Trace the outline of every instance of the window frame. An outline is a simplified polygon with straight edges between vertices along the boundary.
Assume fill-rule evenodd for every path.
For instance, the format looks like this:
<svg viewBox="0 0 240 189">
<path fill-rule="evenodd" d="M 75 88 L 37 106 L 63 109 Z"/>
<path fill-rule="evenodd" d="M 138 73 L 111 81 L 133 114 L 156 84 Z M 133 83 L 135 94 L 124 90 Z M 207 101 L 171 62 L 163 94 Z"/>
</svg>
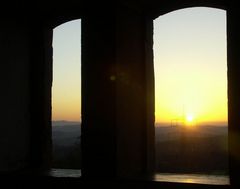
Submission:
<svg viewBox="0 0 240 189">
<path fill-rule="evenodd" d="M 30 35 L 31 59 L 35 64 L 31 64 L 30 69 L 31 74 L 30 77 L 31 81 L 30 86 L 31 99 L 30 104 L 31 116 L 30 121 L 31 125 L 36 126 L 31 128 L 30 163 L 30 167 L 35 170 L 47 170 L 49 167 L 49 145 L 51 142 L 51 136 L 49 139 L 49 132 L 51 117 L 50 115 L 51 105 L 50 101 L 51 97 L 51 82 L 52 78 L 51 71 L 51 50 L 52 28 L 62 23 L 72 20 L 73 16 L 65 16 L 62 18 L 58 17 L 47 19 L 47 27 L 42 21 L 32 26 Z M 224 0 L 222 5 L 217 1 L 211 1 L 207 0 L 202 3 L 188 1 L 180 5 L 176 4 L 171 5 L 172 2 L 167 3 L 160 6 L 156 3 L 151 3 L 152 7 L 145 7 L 149 10 L 146 12 L 148 20 L 145 28 L 148 34 L 148 40 L 151 41 L 150 36 L 152 33 L 151 28 L 152 30 L 153 19 L 161 15 L 174 10 L 195 6 L 204 6 L 216 8 L 221 8 L 227 11 L 227 55 L 228 77 L 228 119 L 230 136 L 229 137 L 229 145 L 230 153 L 233 153 L 240 149 L 240 142 L 238 138 L 235 142 L 233 135 L 240 135 L 240 130 L 237 125 L 239 125 L 238 116 L 240 109 L 238 97 L 240 92 L 238 84 L 240 82 L 238 70 L 239 67 L 237 63 L 240 59 L 237 51 L 240 41 L 240 37 L 238 36 L 237 21 L 237 17 L 239 14 L 235 4 L 228 5 Z M 230 157 L 230 185 L 235 186 L 239 183 L 238 174 L 238 168 L 240 168 L 240 161 Z M 170 183 L 156 182 L 148 179 L 147 183 L 154 185 L 156 187 L 163 186 L 183 188 L 187 187 L 198 186 L 201 188 L 209 188 L 208 185 Z M 150 115 L 154 108 L 151 105 L 146 108 L 146 113 Z M 150 47 L 148 47 L 148 53 L 149 57 L 145 57 L 151 65 Z M 210 186 L 214 188 L 229 188 L 230 186 Z M 146 148 L 149 149 L 154 150 L 151 141 Z M 155 126 L 152 122 L 154 119 L 153 117 L 148 125 Z M 36 120 L 41 121 L 35 125 Z M 79 16 L 73 18 L 81 19 Z M 148 69 L 152 69 L 150 64 Z M 151 86 L 153 81 L 149 81 Z M 142 181 L 137 181 L 138 185 Z M 150 96 L 153 95 L 150 91 Z M 143 46 L 147 44 L 142 44 Z"/>
</svg>

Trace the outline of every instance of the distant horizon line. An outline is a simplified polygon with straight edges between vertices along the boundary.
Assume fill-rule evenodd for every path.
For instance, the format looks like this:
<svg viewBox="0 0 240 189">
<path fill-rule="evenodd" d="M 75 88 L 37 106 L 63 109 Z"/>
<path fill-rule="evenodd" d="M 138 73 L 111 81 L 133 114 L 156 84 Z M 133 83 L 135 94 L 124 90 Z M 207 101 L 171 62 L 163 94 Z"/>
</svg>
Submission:
<svg viewBox="0 0 240 189">
<path fill-rule="evenodd" d="M 201 121 L 203 122 L 199 122 L 198 125 L 208 124 L 209 125 L 226 126 L 228 125 L 228 121 Z M 164 126 L 171 126 L 171 122 L 164 121 L 162 122 L 155 122 L 155 125 Z M 50 122 L 70 122 L 81 123 L 81 120 L 76 121 L 74 120 L 53 120 Z"/>
</svg>

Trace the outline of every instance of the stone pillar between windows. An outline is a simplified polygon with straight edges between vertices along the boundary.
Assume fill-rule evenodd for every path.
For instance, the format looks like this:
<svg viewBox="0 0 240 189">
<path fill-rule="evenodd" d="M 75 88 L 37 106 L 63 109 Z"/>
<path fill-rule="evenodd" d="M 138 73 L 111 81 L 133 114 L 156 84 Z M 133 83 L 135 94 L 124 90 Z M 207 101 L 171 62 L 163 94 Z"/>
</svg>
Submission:
<svg viewBox="0 0 240 189">
<path fill-rule="evenodd" d="M 116 85 L 116 134 L 117 156 L 117 175 L 120 177 L 136 177 L 148 175 L 153 170 L 154 162 L 154 85 L 152 37 L 153 37 L 152 27 L 153 21 L 149 19 L 139 10 L 134 10 L 124 7 L 118 8 L 117 17 L 116 42 L 116 77 L 115 81 Z"/>
<path fill-rule="evenodd" d="M 125 178 L 142 176 L 147 174 L 153 167 L 154 161 L 154 93 L 152 51 L 152 20 L 147 18 L 139 11 L 123 7 L 115 11 L 101 11 L 97 17 L 90 15 L 82 18 L 82 166 L 82 177 L 90 177 Z"/>
<path fill-rule="evenodd" d="M 30 84 L 30 151 L 29 156 L 30 170 L 40 174 L 41 173 L 47 171 L 51 168 L 51 155 L 52 151 L 51 128 L 51 97 L 52 75 L 52 29 L 46 27 L 39 22 L 35 21 L 38 25 L 32 25 L 30 31 L 30 45 L 31 49 L 30 62 L 30 78 L 29 76 Z"/>
<path fill-rule="evenodd" d="M 116 139 L 115 132 L 116 90 L 115 82 L 113 80 L 115 73 L 115 16 L 113 12 L 101 11 L 99 14 L 95 13 L 82 18 L 82 66 L 81 64 L 82 76 L 82 112 L 81 142 L 82 154 L 82 178 L 101 178 L 105 177 L 110 179 L 115 176 L 116 168 Z"/>
</svg>

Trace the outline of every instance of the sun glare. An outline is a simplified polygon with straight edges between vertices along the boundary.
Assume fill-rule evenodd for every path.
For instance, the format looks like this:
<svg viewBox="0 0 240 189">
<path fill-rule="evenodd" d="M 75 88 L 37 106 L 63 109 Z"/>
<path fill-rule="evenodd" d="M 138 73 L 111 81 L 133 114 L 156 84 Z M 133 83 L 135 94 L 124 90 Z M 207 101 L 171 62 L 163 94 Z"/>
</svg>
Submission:
<svg viewBox="0 0 240 189">
<path fill-rule="evenodd" d="M 171 12 L 154 20 L 154 60 L 155 82 L 155 112 L 156 122 L 167 123 L 180 117 L 182 117 L 186 123 L 192 125 L 196 123 L 196 118 L 194 114 L 196 113 L 198 123 L 227 121 L 227 95 L 226 40 L 226 15 L 224 11 L 210 8 L 188 8 Z M 189 115 L 184 113 L 189 111 Z"/>
<path fill-rule="evenodd" d="M 187 123 L 188 122 L 192 122 L 194 119 L 193 115 L 189 114 L 186 116 Z"/>
</svg>

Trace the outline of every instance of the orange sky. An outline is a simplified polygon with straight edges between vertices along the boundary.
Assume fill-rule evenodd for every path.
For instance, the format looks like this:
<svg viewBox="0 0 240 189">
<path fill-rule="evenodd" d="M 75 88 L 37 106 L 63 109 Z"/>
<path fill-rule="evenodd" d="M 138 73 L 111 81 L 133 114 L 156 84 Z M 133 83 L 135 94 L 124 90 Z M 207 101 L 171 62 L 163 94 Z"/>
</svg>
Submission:
<svg viewBox="0 0 240 189">
<path fill-rule="evenodd" d="M 81 24 L 80 20 L 73 20 L 75 21 L 68 22 L 59 26 L 54 29 L 53 38 L 53 76 L 52 99 L 52 120 L 59 120 L 80 121 L 81 115 Z"/>
<path fill-rule="evenodd" d="M 226 46 L 226 12 L 220 9 L 204 8 L 189 8 L 172 12 L 159 17 L 154 22 L 154 52 L 155 86 L 155 112 L 156 122 L 169 122 L 173 119 L 190 115 L 199 122 L 206 122 L 227 121 L 227 69 Z"/>
<path fill-rule="evenodd" d="M 154 20 L 154 58 L 155 80 L 155 114 L 156 122 L 169 122 L 173 119 L 190 116 L 199 122 L 222 121 L 227 121 L 227 95 L 226 40 L 226 12 L 220 9 L 204 8 L 190 8 L 183 9 L 166 14 Z M 81 20 L 75 20 L 59 26 L 54 29 L 53 48 L 53 77 L 52 100 L 52 120 L 63 120 L 80 121 L 81 109 L 81 64 L 80 60 L 81 54 Z"/>
</svg>

